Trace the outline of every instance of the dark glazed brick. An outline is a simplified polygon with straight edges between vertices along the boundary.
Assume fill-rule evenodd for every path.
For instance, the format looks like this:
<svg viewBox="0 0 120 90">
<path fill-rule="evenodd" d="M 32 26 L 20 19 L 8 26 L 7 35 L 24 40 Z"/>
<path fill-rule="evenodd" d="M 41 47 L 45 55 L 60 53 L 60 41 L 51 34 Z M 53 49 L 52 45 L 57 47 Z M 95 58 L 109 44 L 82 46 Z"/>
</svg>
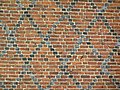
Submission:
<svg viewBox="0 0 120 90">
<path fill-rule="evenodd" d="M 45 90 L 56 89 L 63 90 L 61 89 L 74 90 L 86 90 L 103 89 L 107 89 L 111 90 L 115 89 L 119 89 L 120 85 L 119 79 L 119 69 L 118 71 L 119 63 L 119 45 L 120 41 L 119 32 L 120 34 L 119 25 L 119 9 L 120 9 L 118 0 L 17 0 L 13 1 L 9 0 L 2 0 L 0 3 L 0 38 L 0 82 L 0 89 L 3 90 L 23 89 L 27 89 L 34 90 L 32 89 Z M 106 81 L 101 87 L 101 83 L 102 84 L 101 80 Z"/>
<path fill-rule="evenodd" d="M 73 75 L 69 75 L 69 78 L 73 78 Z"/>
</svg>

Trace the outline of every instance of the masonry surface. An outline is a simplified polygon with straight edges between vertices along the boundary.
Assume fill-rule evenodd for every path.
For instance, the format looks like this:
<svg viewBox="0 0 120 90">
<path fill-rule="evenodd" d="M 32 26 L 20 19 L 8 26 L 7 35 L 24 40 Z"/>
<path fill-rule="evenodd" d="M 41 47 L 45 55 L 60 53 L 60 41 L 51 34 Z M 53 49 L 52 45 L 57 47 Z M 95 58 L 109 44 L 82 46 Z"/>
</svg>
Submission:
<svg viewBox="0 0 120 90">
<path fill-rule="evenodd" d="M 120 0 L 0 0 L 0 90 L 120 90 Z"/>
</svg>

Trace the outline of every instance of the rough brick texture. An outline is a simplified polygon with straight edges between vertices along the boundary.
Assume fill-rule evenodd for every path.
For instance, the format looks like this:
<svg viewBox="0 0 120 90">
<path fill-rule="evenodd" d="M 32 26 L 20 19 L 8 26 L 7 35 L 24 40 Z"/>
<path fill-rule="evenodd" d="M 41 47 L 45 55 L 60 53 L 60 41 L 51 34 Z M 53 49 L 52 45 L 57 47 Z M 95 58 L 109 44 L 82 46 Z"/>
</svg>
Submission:
<svg viewBox="0 0 120 90">
<path fill-rule="evenodd" d="M 120 90 L 120 0 L 0 0 L 0 90 Z"/>
</svg>

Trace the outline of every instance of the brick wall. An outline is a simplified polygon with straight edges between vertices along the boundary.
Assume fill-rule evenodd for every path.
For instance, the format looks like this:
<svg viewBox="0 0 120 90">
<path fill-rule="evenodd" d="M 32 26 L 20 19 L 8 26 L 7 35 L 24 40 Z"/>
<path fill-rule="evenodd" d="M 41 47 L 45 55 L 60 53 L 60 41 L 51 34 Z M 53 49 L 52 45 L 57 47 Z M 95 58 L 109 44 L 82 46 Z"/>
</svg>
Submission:
<svg viewBox="0 0 120 90">
<path fill-rule="evenodd" d="M 0 0 L 0 90 L 120 90 L 120 0 Z"/>
</svg>

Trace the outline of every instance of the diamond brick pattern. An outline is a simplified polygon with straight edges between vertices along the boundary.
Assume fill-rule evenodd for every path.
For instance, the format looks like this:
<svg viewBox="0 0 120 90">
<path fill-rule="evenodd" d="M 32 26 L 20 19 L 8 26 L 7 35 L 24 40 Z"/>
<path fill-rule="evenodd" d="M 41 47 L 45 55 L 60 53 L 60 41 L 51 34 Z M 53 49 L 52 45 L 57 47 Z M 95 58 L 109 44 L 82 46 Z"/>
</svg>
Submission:
<svg viewBox="0 0 120 90">
<path fill-rule="evenodd" d="M 120 18 L 119 9 L 119 0 L 58 0 L 1 0 L 0 3 L 0 90 L 119 90 L 120 88 L 120 31 L 119 16 Z"/>
</svg>

